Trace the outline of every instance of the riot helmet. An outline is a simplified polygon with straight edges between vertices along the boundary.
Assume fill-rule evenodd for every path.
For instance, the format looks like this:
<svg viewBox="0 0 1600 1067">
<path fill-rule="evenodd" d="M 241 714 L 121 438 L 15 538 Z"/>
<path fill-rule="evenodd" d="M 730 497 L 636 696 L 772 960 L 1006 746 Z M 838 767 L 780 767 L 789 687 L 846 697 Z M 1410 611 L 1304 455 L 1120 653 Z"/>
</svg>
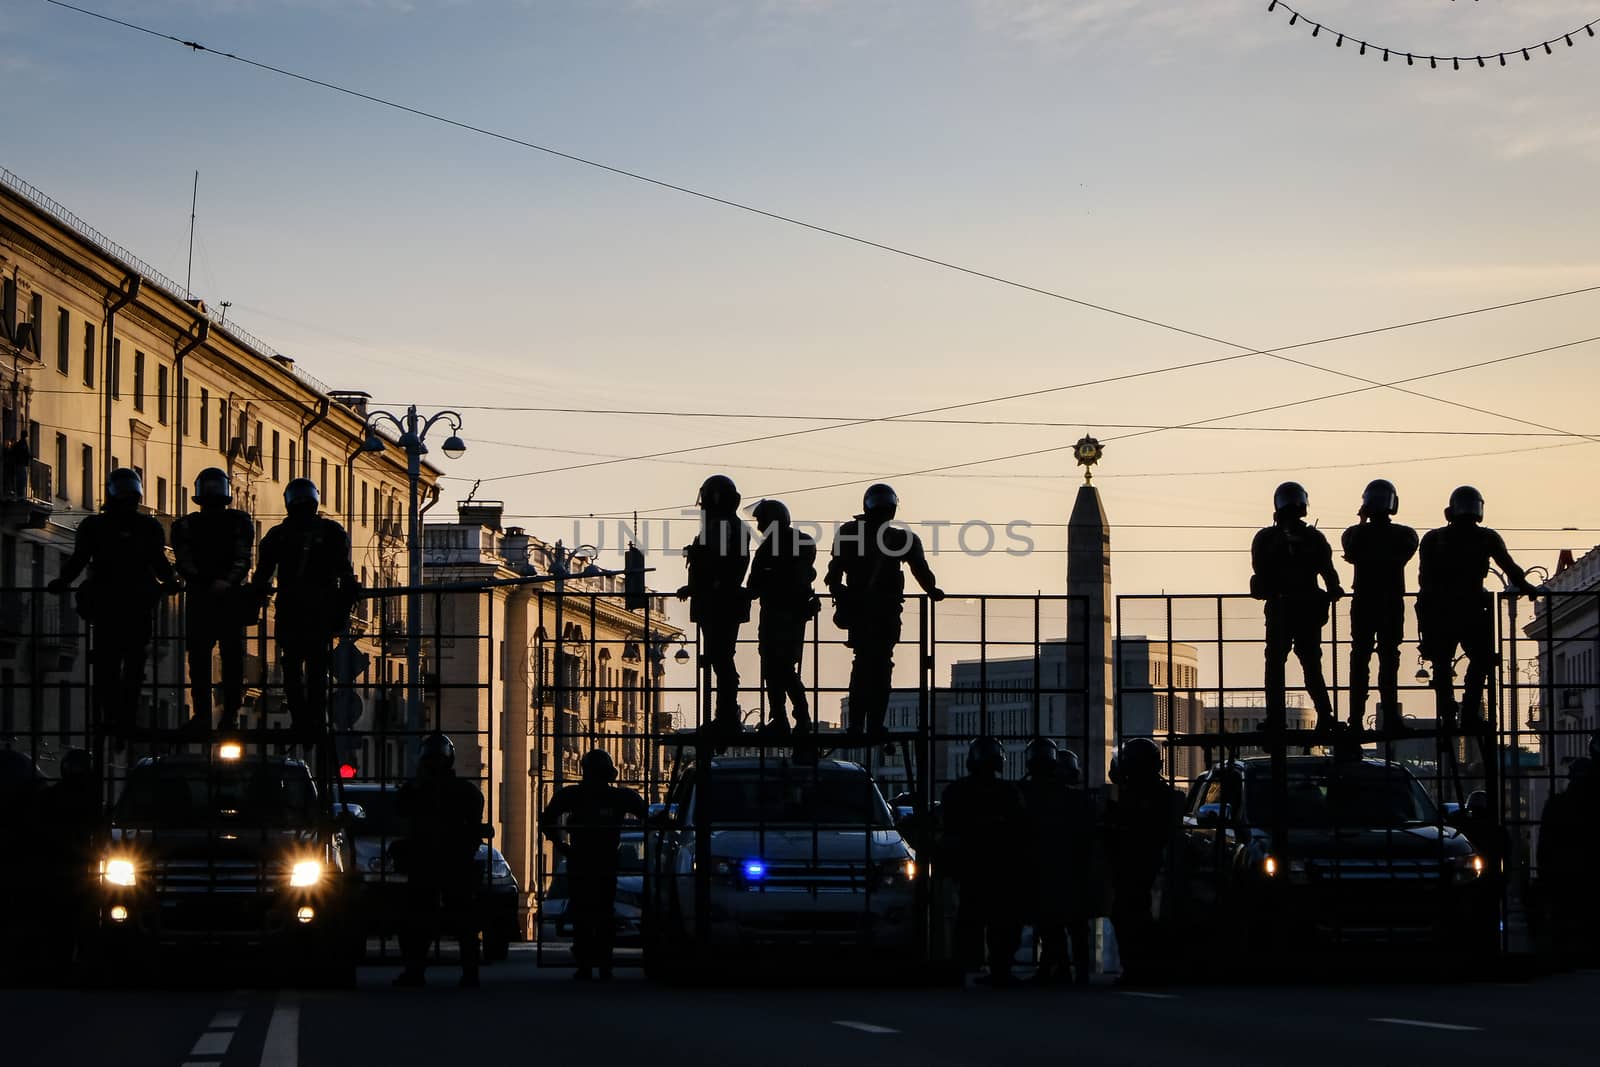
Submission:
<svg viewBox="0 0 1600 1067">
<path fill-rule="evenodd" d="M 1162 756 L 1159 746 L 1150 737 L 1133 737 L 1123 743 L 1118 753 L 1118 767 L 1122 782 L 1132 782 L 1144 779 L 1159 778 L 1162 771 Z"/>
<path fill-rule="evenodd" d="M 1363 492 L 1359 516 L 1368 518 L 1395 515 L 1398 510 L 1398 493 L 1393 483 L 1385 479 L 1375 479 L 1369 483 Z"/>
<path fill-rule="evenodd" d="M 966 759 L 966 766 L 969 773 L 975 775 L 986 774 L 998 777 L 1004 769 L 1005 759 L 1004 747 L 997 739 L 990 736 L 981 736 L 970 742 Z"/>
<path fill-rule="evenodd" d="M 1472 819 L 1484 819 L 1490 817 L 1490 809 L 1488 793 L 1483 790 L 1474 790 L 1467 798 L 1463 808 L 1465 814 Z"/>
<path fill-rule="evenodd" d="M 143 497 L 142 478 L 136 470 L 121 466 L 109 474 L 106 485 L 106 505 L 130 509 L 139 505 Z"/>
<path fill-rule="evenodd" d="M 868 487 L 863 496 L 863 510 L 867 517 L 889 519 L 894 518 L 898 505 L 898 497 L 892 487 L 884 483 L 877 483 Z"/>
<path fill-rule="evenodd" d="M 1287 515 L 1297 518 L 1304 518 L 1309 510 L 1309 496 L 1306 490 L 1300 483 L 1291 481 L 1279 484 L 1274 494 L 1274 514 Z"/>
<path fill-rule="evenodd" d="M 417 770 L 419 775 L 449 773 L 453 768 L 455 748 L 449 736 L 438 730 L 424 736 L 420 741 L 417 752 Z"/>
<path fill-rule="evenodd" d="M 1447 518 L 1451 521 L 1463 521 L 1473 523 L 1483 522 L 1485 508 L 1483 495 L 1473 486 L 1460 486 L 1451 493 L 1446 511 Z"/>
<path fill-rule="evenodd" d="M 199 472 L 196 478 L 193 499 L 201 505 L 212 504 L 228 505 L 232 500 L 231 480 L 228 474 L 220 468 L 210 467 Z"/>
<path fill-rule="evenodd" d="M 300 477 L 291 480 L 284 489 L 284 500 L 287 511 L 292 515 L 300 514 L 315 515 L 320 507 L 320 493 L 315 483 L 310 478 Z"/>
<path fill-rule="evenodd" d="M 611 755 L 605 749 L 595 748 L 584 754 L 581 761 L 581 771 L 583 780 L 587 782 L 611 783 L 619 776 Z"/>
<path fill-rule="evenodd" d="M 786 504 L 774 499 L 763 499 L 752 506 L 751 514 L 757 524 L 758 529 L 765 532 L 770 524 L 776 523 L 780 529 L 788 528 L 791 524 L 791 516 Z"/>
<path fill-rule="evenodd" d="M 1059 760 L 1060 764 L 1058 774 L 1065 783 L 1070 786 L 1078 786 L 1082 780 L 1082 770 L 1081 761 L 1077 753 L 1071 749 L 1064 748 L 1059 751 Z"/>
<path fill-rule="evenodd" d="M 1025 750 L 1025 764 L 1029 773 L 1039 775 L 1054 775 L 1059 768 L 1059 750 L 1057 745 L 1051 738 L 1039 737 L 1029 742 Z"/>
<path fill-rule="evenodd" d="M 740 503 L 741 497 L 733 480 L 725 474 L 717 474 L 709 477 L 702 483 L 697 498 L 697 505 L 707 512 L 728 513 L 736 511 Z"/>
</svg>

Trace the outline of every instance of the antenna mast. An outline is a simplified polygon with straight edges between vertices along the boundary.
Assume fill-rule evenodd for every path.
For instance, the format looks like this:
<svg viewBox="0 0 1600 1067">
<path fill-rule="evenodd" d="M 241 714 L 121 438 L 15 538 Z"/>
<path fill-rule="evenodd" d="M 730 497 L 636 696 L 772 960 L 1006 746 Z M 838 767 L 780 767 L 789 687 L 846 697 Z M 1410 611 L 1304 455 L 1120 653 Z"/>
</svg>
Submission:
<svg viewBox="0 0 1600 1067">
<path fill-rule="evenodd" d="M 191 209 L 191 223 L 189 232 L 188 253 L 188 260 L 185 285 L 185 301 L 192 297 L 191 288 L 193 252 L 198 186 L 198 169 L 194 173 Z"/>
</svg>

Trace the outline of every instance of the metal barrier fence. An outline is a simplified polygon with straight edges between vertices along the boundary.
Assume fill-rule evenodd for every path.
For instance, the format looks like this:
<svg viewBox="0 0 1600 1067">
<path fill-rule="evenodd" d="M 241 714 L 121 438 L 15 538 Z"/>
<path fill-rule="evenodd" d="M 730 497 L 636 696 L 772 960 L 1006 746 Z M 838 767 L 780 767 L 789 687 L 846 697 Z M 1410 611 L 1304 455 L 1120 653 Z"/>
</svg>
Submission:
<svg viewBox="0 0 1600 1067">
<path fill-rule="evenodd" d="M 1105 654 L 1113 680 L 1103 705 L 1092 682 L 1090 603 L 1049 596 L 908 597 L 889 695 L 886 744 L 846 738 L 851 650 L 826 615 L 809 625 L 802 671 L 817 732 L 811 745 L 765 738 L 753 729 L 731 740 L 713 735 L 710 668 L 694 635 L 670 623 L 662 597 L 629 598 L 615 583 L 514 581 L 431 585 L 420 590 L 420 674 L 409 675 L 407 588 L 371 589 L 330 652 L 324 740 L 307 764 L 342 837 L 348 871 L 379 896 L 395 882 L 393 792 L 410 774 L 417 740 L 437 729 L 456 739 L 458 773 L 478 784 L 485 798 L 484 896 L 500 896 L 505 912 L 481 919 L 491 957 L 520 937 L 538 937 L 540 963 L 567 963 L 559 868 L 538 816 L 560 788 L 578 779 L 584 752 L 607 749 L 626 785 L 657 809 L 625 842 L 638 863 L 619 895 L 617 929 L 642 943 L 676 922 L 684 952 L 720 942 L 859 936 L 844 916 L 813 908 L 797 916 L 772 902 L 837 892 L 853 915 L 872 915 L 878 893 L 903 903 L 917 959 L 950 954 L 950 889 L 926 860 L 903 885 L 888 883 L 870 843 L 891 831 L 934 858 L 933 815 L 945 787 L 963 773 L 967 741 L 986 733 L 1006 746 L 1009 778 L 1020 777 L 1026 742 L 1046 736 L 1081 755 L 1103 808 L 1102 772 L 1117 741 L 1147 735 L 1163 743 L 1166 778 L 1185 794 L 1184 821 L 1168 857 L 1159 912 L 1180 926 L 1228 893 L 1246 899 L 1220 857 L 1243 842 L 1253 768 L 1272 765 L 1276 742 L 1266 722 L 1261 604 L 1241 595 L 1119 596 Z M 1489 862 L 1497 949 L 1524 951 L 1539 933 L 1538 823 L 1543 807 L 1596 726 L 1594 664 L 1600 657 L 1600 592 L 1542 597 L 1533 610 L 1508 596 L 1495 600 L 1496 667 L 1484 697 L 1491 728 L 1481 739 L 1436 730 L 1429 679 L 1415 670 L 1415 623 L 1408 611 L 1400 689 L 1416 735 L 1364 737 L 1361 756 L 1401 767 L 1427 792 L 1431 844 L 1404 862 L 1392 844 L 1405 827 L 1373 826 L 1391 846 L 1363 860 L 1293 859 L 1293 840 L 1267 832 L 1249 862 L 1282 861 L 1284 879 L 1355 899 L 1375 881 L 1411 871 L 1429 899 L 1406 906 L 1443 915 L 1445 831 L 1464 824 L 1454 806 L 1482 788 L 1491 814 L 1474 825 L 1473 854 Z M 95 751 L 109 806 L 138 756 L 200 750 L 198 741 L 176 735 L 188 703 L 183 599 L 158 607 L 138 716 L 148 732 L 118 751 L 92 720 L 92 639 L 65 595 L 11 587 L 0 601 L 0 741 L 53 778 L 68 747 Z M 268 758 L 293 750 L 270 611 L 248 628 L 245 702 L 238 735 L 248 754 Z M 772 779 L 816 787 L 856 764 L 893 808 L 886 828 L 871 804 L 847 809 L 848 818 L 782 813 L 716 784 Z M 1306 774 L 1351 752 L 1315 733 L 1292 661 L 1287 729 L 1276 752 Z M 1324 663 L 1335 708 L 1348 715 L 1349 618 L 1341 604 L 1323 632 Z M 767 713 L 752 621 L 738 643 L 740 705 L 752 729 Z M 1397 934 L 1405 924 L 1397 912 L 1365 925 L 1334 920 L 1333 941 Z M 725 889 L 768 907 L 749 930 L 729 918 Z M 371 920 L 369 953 L 393 957 L 393 915 Z M 724 808 L 691 813 L 697 789 Z M 713 840 L 736 841 L 750 856 L 721 855 Z M 801 842 L 780 857 L 773 844 L 788 837 Z M 858 857 L 834 847 L 848 833 Z"/>
</svg>

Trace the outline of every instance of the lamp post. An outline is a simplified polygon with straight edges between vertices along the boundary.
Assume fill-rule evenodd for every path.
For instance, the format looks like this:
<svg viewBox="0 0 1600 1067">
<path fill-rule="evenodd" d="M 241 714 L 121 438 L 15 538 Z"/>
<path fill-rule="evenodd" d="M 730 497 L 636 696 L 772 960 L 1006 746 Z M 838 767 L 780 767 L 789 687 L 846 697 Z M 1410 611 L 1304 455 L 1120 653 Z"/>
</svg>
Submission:
<svg viewBox="0 0 1600 1067">
<path fill-rule="evenodd" d="M 421 457 L 429 452 L 425 442 L 428 433 L 440 421 L 448 422 L 451 432 L 440 447 L 447 458 L 456 459 L 465 453 L 466 445 L 460 436 L 462 419 L 458 412 L 446 409 L 424 418 L 412 404 L 402 416 L 383 410 L 371 411 L 365 418 L 363 452 L 381 452 L 386 444 L 376 430 L 386 422 L 399 433 L 397 444 L 406 452 L 408 485 L 407 663 L 407 723 L 420 725 L 422 696 L 420 673 L 421 647 L 420 617 L 421 613 L 421 586 L 424 580 L 419 492 Z"/>
<path fill-rule="evenodd" d="M 603 574 L 594 562 L 599 550 L 590 544 L 567 548 L 559 539 L 554 546 L 547 547 L 546 552 L 549 573 L 555 580 L 555 612 L 553 661 L 555 714 L 553 723 L 552 754 L 555 766 L 554 782 L 557 789 L 564 783 L 565 759 L 565 714 L 566 684 L 563 645 L 565 639 L 563 613 L 566 581 L 570 578 L 582 578 Z M 588 559 L 587 565 L 576 574 L 571 570 L 575 559 Z"/>
</svg>

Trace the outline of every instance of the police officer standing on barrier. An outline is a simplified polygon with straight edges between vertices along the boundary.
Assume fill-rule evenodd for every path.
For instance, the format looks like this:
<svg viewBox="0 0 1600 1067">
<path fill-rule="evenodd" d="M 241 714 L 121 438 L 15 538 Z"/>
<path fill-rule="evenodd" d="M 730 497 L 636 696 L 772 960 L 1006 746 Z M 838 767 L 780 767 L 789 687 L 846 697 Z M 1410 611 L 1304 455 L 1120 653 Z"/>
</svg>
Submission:
<svg viewBox="0 0 1600 1067">
<path fill-rule="evenodd" d="M 1027 775 L 1020 784 L 1028 818 L 1028 855 L 1032 862 L 1031 916 L 1040 944 L 1039 966 L 1034 982 L 1044 984 L 1072 981 L 1079 985 L 1088 984 L 1091 964 L 1089 917 L 1089 867 L 1094 835 L 1094 809 L 1086 792 L 1078 787 L 1082 775 L 1079 757 L 1071 750 L 1060 750 L 1052 739 L 1036 737 L 1026 748 Z"/>
<path fill-rule="evenodd" d="M 957 944 L 963 966 L 976 967 L 986 958 L 989 973 L 978 981 L 999 987 L 1017 983 L 1011 971 L 1020 941 L 1024 871 L 1017 869 L 1027 831 L 1027 815 L 1021 795 L 1013 783 L 1003 780 L 1005 750 L 996 738 L 984 736 L 970 742 L 966 761 L 967 775 L 947 785 L 942 796 L 944 855 L 958 881 Z"/>
<path fill-rule="evenodd" d="M 90 752 L 76 748 L 66 750 L 60 760 L 60 778 L 37 794 L 34 827 L 39 839 L 43 895 L 39 915 L 42 932 L 51 941 L 50 961 L 56 976 L 63 976 L 70 970 L 78 940 L 91 916 L 89 904 L 94 856 L 94 837 L 102 812 Z"/>
<path fill-rule="evenodd" d="M 749 562 L 749 531 L 737 514 L 741 497 L 732 479 L 719 473 L 704 480 L 696 500 L 701 512 L 701 531 L 684 551 L 689 581 L 677 593 L 679 600 L 689 600 L 691 621 L 698 624 L 703 645 L 704 666 L 715 679 L 713 733 L 723 738 L 738 736 L 742 731 L 736 656 L 739 627 L 749 619 L 749 598 L 743 586 Z"/>
<path fill-rule="evenodd" d="M 314 482 L 307 478 L 293 478 L 284 489 L 287 517 L 267 533 L 261 542 L 259 563 L 251 584 L 258 601 L 264 599 L 275 574 L 277 582 L 275 634 L 283 670 L 285 692 L 295 735 L 302 744 L 314 745 L 326 727 L 327 684 L 331 642 L 345 628 L 360 591 L 351 562 L 349 537 L 338 522 L 319 516 L 320 495 Z"/>
<path fill-rule="evenodd" d="M 77 528 L 74 549 L 58 577 L 45 587 L 54 594 L 63 591 L 87 568 L 90 576 L 77 593 L 77 610 L 92 626 L 93 703 L 98 724 L 118 739 L 118 748 L 134 727 L 134 716 L 145 675 L 153 629 L 153 611 L 162 597 L 177 592 L 181 585 L 165 554 L 166 542 L 162 526 L 153 516 L 139 512 L 143 492 L 141 475 L 129 468 L 118 468 L 109 474 L 103 511 L 85 517 Z"/>
<path fill-rule="evenodd" d="M 400 987 L 423 987 L 428 951 L 438 934 L 442 910 L 445 928 L 453 931 L 459 944 L 462 972 L 459 985 L 471 988 L 479 985 L 479 969 L 476 891 L 485 871 L 475 859 L 482 836 L 483 795 L 475 783 L 455 775 L 453 742 L 443 732 L 427 734 L 420 743 L 414 779 L 402 786 L 396 799 L 397 814 L 409 825 L 408 836 L 390 848 L 397 851 L 396 866 L 407 876 L 402 949 L 405 967 L 393 984 Z"/>
<path fill-rule="evenodd" d="M 1138 984 L 1155 978 L 1159 960 L 1158 930 L 1151 897 L 1169 856 L 1181 823 L 1183 797 L 1163 779 L 1161 751 L 1149 737 L 1136 737 L 1122 743 L 1110 776 L 1116 792 L 1107 809 L 1106 846 L 1112 874 L 1112 919 L 1122 964 L 1121 982 Z"/>
<path fill-rule="evenodd" d="M 1438 721 L 1442 729 L 1480 730 L 1486 727 L 1482 699 L 1485 685 L 1498 658 L 1494 645 L 1493 596 L 1482 586 L 1492 564 L 1498 567 L 1513 591 L 1536 597 L 1541 591 L 1512 559 L 1499 532 L 1482 525 L 1485 501 L 1478 489 L 1463 485 L 1452 492 L 1445 513 L 1447 525 L 1430 531 L 1421 540 L 1417 613 L 1422 658 L 1431 663 Z M 1458 715 L 1454 686 L 1454 663 L 1458 647 L 1467 657 L 1467 672 Z"/>
<path fill-rule="evenodd" d="M 791 729 L 785 706 L 792 700 L 795 732 L 803 735 L 811 730 L 807 693 L 799 673 L 807 623 L 820 612 L 820 600 L 812 589 L 817 551 L 815 539 L 793 527 L 788 508 L 780 501 L 767 499 L 757 503 L 750 511 L 765 538 L 753 553 L 747 589 L 751 598 L 760 602 L 758 637 L 761 668 L 769 706 L 769 720 L 764 730 L 776 737 L 788 736 Z"/>
<path fill-rule="evenodd" d="M 1379 662 L 1378 689 L 1381 702 L 1380 729 L 1387 733 L 1404 733 L 1406 729 L 1399 705 L 1398 675 L 1404 628 L 1405 567 L 1418 550 L 1418 536 L 1413 528 L 1391 521 L 1398 508 L 1398 494 L 1392 482 L 1380 479 L 1370 482 L 1363 493 L 1358 524 L 1345 529 L 1342 539 L 1343 558 L 1354 566 L 1353 595 L 1350 611 L 1350 722 L 1352 729 L 1361 730 L 1369 688 L 1370 661 L 1375 648 Z"/>
<path fill-rule="evenodd" d="M 847 632 L 847 644 L 853 651 L 849 691 L 848 741 L 887 739 L 885 721 L 891 693 L 894 649 L 901 636 L 905 581 L 903 564 L 933 601 L 945 598 L 928 563 L 920 538 L 912 531 L 893 524 L 899 500 L 892 487 L 881 483 L 870 486 L 864 494 L 863 513 L 839 527 L 824 581 L 835 604 L 834 623 Z"/>
<path fill-rule="evenodd" d="M 249 514 L 232 506 L 231 480 L 226 472 L 212 466 L 197 475 L 193 498 L 201 510 L 179 518 L 173 525 L 172 542 L 178 571 L 188 588 L 185 640 L 189 667 L 193 714 L 188 727 L 203 734 L 212 728 L 212 648 L 217 647 L 221 664 L 223 708 L 219 729 L 233 729 L 243 702 L 243 665 L 247 600 L 242 587 L 249 574 L 253 555 L 254 525 Z"/>
<path fill-rule="evenodd" d="M 577 963 L 576 980 L 590 980 L 597 968 L 601 981 L 611 979 L 620 839 L 627 817 L 643 820 L 649 809 L 640 793 L 614 784 L 618 773 L 608 752 L 596 748 L 583 756 L 581 782 L 558 790 L 540 817 L 541 832 L 567 861 L 570 909 L 574 930 L 574 954 Z"/>
<path fill-rule="evenodd" d="M 1321 632 L 1329 617 L 1330 604 L 1345 595 L 1332 562 L 1332 549 L 1323 533 L 1305 522 L 1310 497 L 1300 484 L 1286 481 L 1274 493 L 1274 524 L 1257 532 L 1252 545 L 1251 596 L 1266 603 L 1265 680 L 1268 728 L 1281 730 L 1285 724 L 1286 661 L 1292 649 L 1301 664 L 1305 686 L 1315 708 L 1317 729 L 1330 729 L 1336 722 L 1322 667 Z M 1317 585 L 1320 577 L 1327 588 Z"/>
</svg>

